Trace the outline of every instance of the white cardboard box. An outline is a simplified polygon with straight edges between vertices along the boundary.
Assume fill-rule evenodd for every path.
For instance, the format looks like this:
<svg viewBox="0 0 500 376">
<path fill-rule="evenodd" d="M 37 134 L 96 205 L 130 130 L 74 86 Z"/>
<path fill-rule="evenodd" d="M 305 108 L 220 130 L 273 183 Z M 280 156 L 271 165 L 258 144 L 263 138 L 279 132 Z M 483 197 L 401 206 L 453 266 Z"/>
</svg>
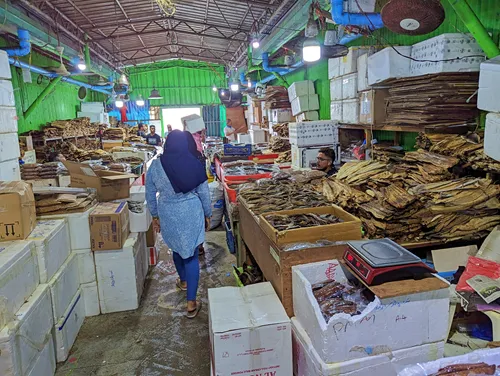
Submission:
<svg viewBox="0 0 500 376">
<path fill-rule="evenodd" d="M 80 286 L 82 292 L 82 296 L 84 300 L 85 312 L 86 317 L 96 316 L 100 314 L 100 309 L 98 291 L 97 282 L 93 282 L 91 283 L 85 283 Z"/>
<path fill-rule="evenodd" d="M 20 157 L 20 151 L 18 137 L 18 133 L 5 133 L 0 135 L 0 162 L 9 161 Z M 0 89 L 1 91 L 1 86 Z"/>
<path fill-rule="evenodd" d="M 53 215 L 47 215 L 37 217 L 43 220 L 62 219 L 67 219 L 71 248 L 73 250 L 83 250 L 91 248 L 90 239 L 90 233 L 89 216 L 95 207 L 93 207 L 82 213 L 63 214 Z"/>
<path fill-rule="evenodd" d="M 85 318 L 85 307 L 81 291 L 79 288 L 78 290 L 67 308 L 63 317 L 57 322 L 53 328 L 53 334 L 56 350 L 56 357 L 58 362 L 62 362 L 66 360 L 80 330 Z"/>
<path fill-rule="evenodd" d="M 241 144 L 251 144 L 251 139 L 250 134 L 245 134 L 239 133 L 241 134 L 237 134 L 237 142 Z"/>
<path fill-rule="evenodd" d="M 358 86 L 358 92 L 364 91 L 369 89 L 368 76 L 368 57 L 371 56 L 367 53 L 366 53 L 359 56 L 357 61 L 358 69 L 358 78 L 357 82 Z"/>
<path fill-rule="evenodd" d="M 294 376 L 365 376 L 368 374 L 371 376 L 395 376 L 406 366 L 437 359 L 442 357 L 444 353 L 444 342 L 433 343 L 376 355 L 351 360 L 343 362 L 331 363 L 326 363 L 320 358 L 307 334 L 304 329 L 296 318 L 292 318 L 292 324 L 294 363 Z"/>
<path fill-rule="evenodd" d="M 17 158 L 11 160 L 0 162 L 0 181 L 17 181 L 21 180 L 21 175 L 19 161 Z M 2 136 L 0 134 L 0 139 Z"/>
<path fill-rule="evenodd" d="M 96 113 L 98 112 L 77 112 L 77 116 L 80 118 L 81 117 L 89 117 L 91 122 L 97 122 L 103 124 L 109 123 L 106 113 L 102 112 Z"/>
<path fill-rule="evenodd" d="M 75 254 L 71 253 L 67 260 L 63 264 L 49 282 L 50 291 L 51 293 L 54 322 L 56 322 L 62 318 L 67 308 L 75 294 L 78 290 L 80 285 L 78 269 L 78 261 Z"/>
<path fill-rule="evenodd" d="M 293 115 L 295 116 L 301 113 L 309 111 L 319 110 L 319 97 L 316 93 L 315 95 L 309 95 L 301 96 L 296 98 L 291 102 Z"/>
<path fill-rule="evenodd" d="M 292 83 L 288 89 L 288 93 L 290 102 L 291 102 L 295 99 L 302 96 L 308 96 L 313 95 L 315 94 L 315 90 L 313 81 L 307 80 L 303 81 L 299 81 Z"/>
<path fill-rule="evenodd" d="M 126 241 L 123 249 L 111 251 L 102 251 L 94 252 L 95 261 L 100 304 L 102 314 L 131 310 L 138 308 L 143 289 L 145 279 L 144 270 L 145 270 L 144 263 L 148 263 L 146 255 L 146 248 L 145 233 L 132 233 Z"/>
<path fill-rule="evenodd" d="M 484 150 L 485 154 L 494 159 L 500 161 L 500 113 L 489 113 L 486 117 L 486 121 L 484 141 Z M 499 101 L 497 95 L 497 102 Z"/>
<path fill-rule="evenodd" d="M 332 58 L 328 60 L 328 78 L 331 80 L 340 76 L 340 65 L 341 59 L 340 57 L 338 58 Z"/>
<path fill-rule="evenodd" d="M 347 100 L 343 100 L 342 103 L 342 121 L 345 123 L 354 124 L 358 124 L 359 122 L 359 99 L 349 99 Z"/>
<path fill-rule="evenodd" d="M 0 134 L 9 133 L 18 133 L 18 125 L 17 121 L 18 119 L 15 107 L 10 107 L 0 106 Z"/>
<path fill-rule="evenodd" d="M 340 100 L 341 100 L 343 95 L 342 92 L 343 81 L 343 77 L 338 77 L 336 78 L 331 80 L 330 83 L 330 97 L 331 101 Z"/>
<path fill-rule="evenodd" d="M 332 101 L 330 106 L 330 110 L 331 120 L 339 122 L 343 122 L 343 104 L 341 100 L 337 101 Z"/>
<path fill-rule="evenodd" d="M 340 75 L 342 76 L 358 72 L 357 71 L 357 60 L 359 56 L 370 51 L 370 47 L 350 47 L 347 55 L 340 58 Z"/>
<path fill-rule="evenodd" d="M 26 375 L 28 370 L 39 354 L 39 350 L 32 344 L 39 344 L 41 348 L 50 341 L 53 324 L 53 319 L 50 294 L 48 286 L 45 284 L 38 287 L 16 314 L 12 321 L 7 324 L 0 333 L 0 375 L 5 376 L 13 376 Z"/>
<path fill-rule="evenodd" d="M 50 335 L 47 339 L 42 351 L 39 353 L 38 357 L 34 360 L 32 365 L 28 371 L 27 370 L 26 376 L 51 376 L 55 374 L 56 368 L 56 359 L 54 343 Z"/>
<path fill-rule="evenodd" d="M 15 314 L 34 292 L 39 283 L 39 272 L 37 262 L 37 258 L 34 243 L 30 241 L 14 241 L 0 243 L 0 328 L 2 328 L 13 318 Z"/>
<path fill-rule="evenodd" d="M 266 282 L 240 288 L 236 287 L 222 287 L 208 290 L 210 340 L 214 374 L 220 376 L 240 375 L 245 376 L 261 375 L 292 376 L 292 345 L 290 321 L 270 282 Z"/>
<path fill-rule="evenodd" d="M 291 109 L 273 109 L 272 112 L 272 116 L 270 120 L 271 121 L 275 123 L 282 123 L 286 122 L 293 121 L 293 117 Z"/>
<path fill-rule="evenodd" d="M 398 350 L 446 340 L 448 327 L 449 293 L 447 288 L 439 290 L 381 300 L 377 296 L 360 315 L 336 314 L 326 323 L 312 292 L 311 285 L 327 280 L 332 276 L 340 283 L 346 283 L 347 276 L 337 260 L 320 262 L 292 267 L 292 283 L 294 312 L 297 319 L 310 337 L 314 347 L 323 361 L 327 363 L 341 362 L 379 353 L 392 352 Z"/>
<path fill-rule="evenodd" d="M 483 62 L 480 67 L 480 71 L 479 86 L 477 107 L 483 111 L 500 112 L 500 102 L 498 99 L 500 96 L 500 56 L 493 59 Z"/>
<path fill-rule="evenodd" d="M 12 82 L 8 80 L 0 80 L 0 106 L 16 107 L 15 106 L 15 100 Z"/>
<path fill-rule="evenodd" d="M 252 144 L 256 144 L 263 143 L 267 142 L 267 135 L 265 130 L 259 129 L 254 129 L 249 131 L 252 143 Z"/>
<path fill-rule="evenodd" d="M 129 201 L 140 202 L 145 202 L 146 200 L 146 191 L 145 186 L 131 186 L 130 189 L 130 196 Z"/>
<path fill-rule="evenodd" d="M 0 53 L 0 78 L 9 80 L 12 79 L 11 70 L 9 62 L 9 57 L 6 51 L 1 50 Z"/>
<path fill-rule="evenodd" d="M 390 79 L 408 77 L 410 76 L 410 59 L 399 55 L 394 49 L 395 49 L 400 53 L 406 56 L 411 56 L 412 46 L 397 46 L 396 48 L 388 47 L 368 57 L 368 85 L 374 85 L 379 84 Z"/>
<path fill-rule="evenodd" d="M 297 115 L 296 120 L 297 122 L 310 121 L 318 121 L 319 119 L 319 115 L 318 111 L 308 111 L 301 114 Z"/>
<path fill-rule="evenodd" d="M 357 82 L 358 76 L 357 78 L 357 73 L 353 73 L 342 77 L 342 99 L 353 99 L 358 97 Z"/>
<path fill-rule="evenodd" d="M 70 244 L 68 231 L 68 227 L 65 220 L 40 220 L 37 225 L 28 238 L 35 243 L 38 260 L 38 264 L 40 273 L 40 283 L 47 283 L 55 274 L 68 257 L 70 252 Z"/>
<path fill-rule="evenodd" d="M 188 131 L 193 134 L 201 131 L 205 129 L 206 129 L 204 121 L 202 117 L 198 115 L 194 114 L 181 118 L 181 122 L 182 122 L 184 126 L 186 131 Z"/>
<path fill-rule="evenodd" d="M 302 147 L 333 144 L 338 143 L 339 137 L 338 125 L 336 121 L 327 120 L 325 121 L 315 121 L 303 122 L 289 123 L 289 138 L 290 144 Z"/>
<path fill-rule="evenodd" d="M 291 151 L 292 157 L 292 166 L 297 169 L 308 168 L 312 168 L 316 167 L 317 161 L 317 157 L 320 149 L 326 147 L 334 149 L 336 157 L 334 164 L 340 163 L 340 154 L 338 150 L 339 146 L 338 144 L 330 144 L 328 145 L 319 146 L 313 147 L 307 147 L 303 148 L 292 145 Z"/>
<path fill-rule="evenodd" d="M 134 213 L 129 208 L 129 220 L 130 232 L 134 233 L 135 232 L 147 232 L 152 222 L 152 217 L 146 202 L 144 200 L 143 213 Z"/>
<path fill-rule="evenodd" d="M 82 250 L 73 250 L 72 253 L 77 257 L 78 270 L 79 280 L 81 284 L 90 283 L 96 281 L 96 276 L 94 256 L 93 252 L 89 249 L 84 249 Z"/>
</svg>

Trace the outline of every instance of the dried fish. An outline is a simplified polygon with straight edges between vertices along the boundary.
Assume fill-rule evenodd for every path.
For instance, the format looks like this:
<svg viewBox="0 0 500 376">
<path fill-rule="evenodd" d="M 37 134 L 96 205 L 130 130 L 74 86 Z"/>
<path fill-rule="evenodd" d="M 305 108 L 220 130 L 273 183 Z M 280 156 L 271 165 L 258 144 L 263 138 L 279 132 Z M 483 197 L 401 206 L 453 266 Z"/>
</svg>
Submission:
<svg viewBox="0 0 500 376">
<path fill-rule="evenodd" d="M 305 213 L 307 214 L 285 215 L 274 214 L 270 215 L 266 215 L 265 218 L 273 227 L 279 231 L 283 231 L 293 229 L 311 227 L 327 225 L 339 223 L 343 222 L 343 220 L 331 214 L 323 214 L 323 215 L 311 213 Z"/>
</svg>

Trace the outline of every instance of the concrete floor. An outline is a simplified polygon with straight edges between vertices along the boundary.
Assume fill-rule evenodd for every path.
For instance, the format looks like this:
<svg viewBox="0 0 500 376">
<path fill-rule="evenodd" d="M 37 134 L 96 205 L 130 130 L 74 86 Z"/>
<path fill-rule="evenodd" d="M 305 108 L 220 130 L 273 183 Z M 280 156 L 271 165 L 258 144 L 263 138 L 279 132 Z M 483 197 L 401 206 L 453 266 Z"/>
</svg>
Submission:
<svg viewBox="0 0 500 376">
<path fill-rule="evenodd" d="M 201 272 L 199 296 L 203 303 L 203 309 L 195 320 L 184 318 L 186 295 L 175 288 L 176 275 L 171 256 L 160 238 L 161 249 L 160 262 L 149 274 L 139 310 L 86 318 L 67 361 L 58 365 L 56 376 L 210 376 L 210 371 L 207 299 L 207 288 L 235 285 L 232 267 L 236 260 L 227 250 L 225 232 L 221 231 L 208 232 L 205 245 L 206 255 L 200 259 Z"/>
</svg>

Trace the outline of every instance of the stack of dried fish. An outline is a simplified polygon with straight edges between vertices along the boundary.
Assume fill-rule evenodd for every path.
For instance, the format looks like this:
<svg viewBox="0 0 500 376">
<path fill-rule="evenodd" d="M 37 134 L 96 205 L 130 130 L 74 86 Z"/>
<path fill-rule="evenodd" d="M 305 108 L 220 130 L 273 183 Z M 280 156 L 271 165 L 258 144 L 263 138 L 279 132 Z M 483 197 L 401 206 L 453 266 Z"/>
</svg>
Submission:
<svg viewBox="0 0 500 376">
<path fill-rule="evenodd" d="M 390 145 L 382 143 L 372 145 L 372 155 L 373 159 L 379 161 L 388 163 L 389 162 L 401 162 L 405 154 L 403 148 L 399 146 Z"/>
<path fill-rule="evenodd" d="M 438 372 L 429 376 L 480 376 L 495 375 L 497 370 L 497 366 L 493 364 L 492 365 L 482 362 L 481 363 L 463 364 L 452 364 L 438 370 Z"/>
<path fill-rule="evenodd" d="M 408 178 L 412 180 L 417 184 L 422 184 L 435 182 L 453 178 L 449 170 L 460 162 L 458 159 L 454 157 L 445 156 L 420 149 L 418 151 L 406 153 L 403 159 L 405 163 L 398 166 L 398 170 L 406 170 Z"/>
<path fill-rule="evenodd" d="M 86 117 L 81 117 L 83 118 L 79 118 L 68 120 L 59 120 L 51 122 L 43 129 L 44 136 L 47 138 L 51 138 L 60 137 L 65 138 L 72 137 L 93 135 L 97 132 L 99 128 L 99 123 L 90 123 L 90 118 Z"/>
<path fill-rule="evenodd" d="M 111 171 L 120 172 L 130 172 L 131 170 L 130 165 L 127 163 L 112 163 L 108 166 Z"/>
<path fill-rule="evenodd" d="M 272 126 L 273 130 L 279 137 L 288 138 L 289 138 L 289 128 L 288 123 L 282 123 L 280 124 L 276 124 Z"/>
<path fill-rule="evenodd" d="M 109 128 L 104 131 L 104 135 L 103 139 L 110 140 L 124 140 L 126 136 L 126 133 L 124 128 Z"/>
<path fill-rule="evenodd" d="M 112 162 L 113 160 L 112 154 L 109 153 L 101 149 L 95 148 L 89 150 L 85 150 L 78 147 L 72 143 L 68 142 L 64 142 L 61 148 L 61 152 L 67 160 L 77 162 L 81 162 L 91 160 L 96 160 L 101 159 L 108 162 Z"/>
<path fill-rule="evenodd" d="M 40 179 L 39 173 L 41 164 L 25 164 L 21 166 L 21 178 L 24 180 L 36 180 Z"/>
<path fill-rule="evenodd" d="M 291 150 L 291 147 L 290 143 L 288 139 L 277 136 L 272 136 L 269 143 L 269 147 L 274 153 L 279 153 Z"/>
<path fill-rule="evenodd" d="M 128 157 L 117 158 L 116 157 L 115 162 L 121 163 L 125 163 L 135 166 L 142 164 L 144 162 L 141 158 L 132 156 L 130 156 Z"/>
<path fill-rule="evenodd" d="M 131 143 L 143 143 L 144 141 L 142 137 L 136 135 L 132 135 L 125 139 L 126 142 Z"/>
<path fill-rule="evenodd" d="M 265 101 L 267 109 L 277 109 L 290 108 L 291 106 L 288 96 L 288 92 L 286 88 L 282 86 L 267 86 L 264 99 Z"/>
<path fill-rule="evenodd" d="M 65 193 L 43 194 L 44 195 L 36 194 L 35 197 L 36 202 L 35 203 L 38 216 L 39 215 L 49 215 L 67 213 L 74 213 L 87 211 L 91 207 L 97 203 L 95 191 L 86 191 L 88 192 L 76 193 Z"/>
<path fill-rule="evenodd" d="M 40 179 L 52 179 L 56 178 L 61 170 L 60 163 L 58 162 L 51 162 L 43 164 L 40 166 L 39 173 Z"/>
<path fill-rule="evenodd" d="M 292 161 L 291 149 L 287 151 L 283 152 L 280 153 L 278 158 L 274 161 L 277 163 L 291 163 Z"/>
<path fill-rule="evenodd" d="M 274 214 L 266 215 L 265 218 L 276 230 L 280 231 L 284 231 L 294 229 L 311 227 L 335 224 L 343 222 L 343 220 L 337 217 L 332 214 L 325 214 L 305 213 L 303 214 L 290 215 L 286 215 Z"/>
<path fill-rule="evenodd" d="M 322 192 L 328 201 L 333 202 L 347 210 L 351 211 L 355 211 L 359 205 L 369 202 L 373 199 L 371 196 L 346 184 L 335 178 L 323 179 L 321 183 L 318 187 L 318 190 Z"/>
</svg>

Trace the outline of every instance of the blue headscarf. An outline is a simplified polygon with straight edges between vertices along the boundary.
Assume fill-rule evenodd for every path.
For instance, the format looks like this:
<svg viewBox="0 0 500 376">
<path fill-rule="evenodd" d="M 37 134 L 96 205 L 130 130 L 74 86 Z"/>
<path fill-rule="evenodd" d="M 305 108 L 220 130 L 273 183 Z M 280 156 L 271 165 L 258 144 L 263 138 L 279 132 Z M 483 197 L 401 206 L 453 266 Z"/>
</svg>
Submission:
<svg viewBox="0 0 500 376">
<path fill-rule="evenodd" d="M 207 180 L 206 172 L 203 166 L 193 154 L 189 151 L 189 142 L 187 136 L 184 132 L 177 130 L 173 130 L 169 135 L 165 142 L 163 154 L 160 158 L 163 168 L 169 179 L 175 192 L 178 193 L 186 193 L 190 192 Z"/>
</svg>

